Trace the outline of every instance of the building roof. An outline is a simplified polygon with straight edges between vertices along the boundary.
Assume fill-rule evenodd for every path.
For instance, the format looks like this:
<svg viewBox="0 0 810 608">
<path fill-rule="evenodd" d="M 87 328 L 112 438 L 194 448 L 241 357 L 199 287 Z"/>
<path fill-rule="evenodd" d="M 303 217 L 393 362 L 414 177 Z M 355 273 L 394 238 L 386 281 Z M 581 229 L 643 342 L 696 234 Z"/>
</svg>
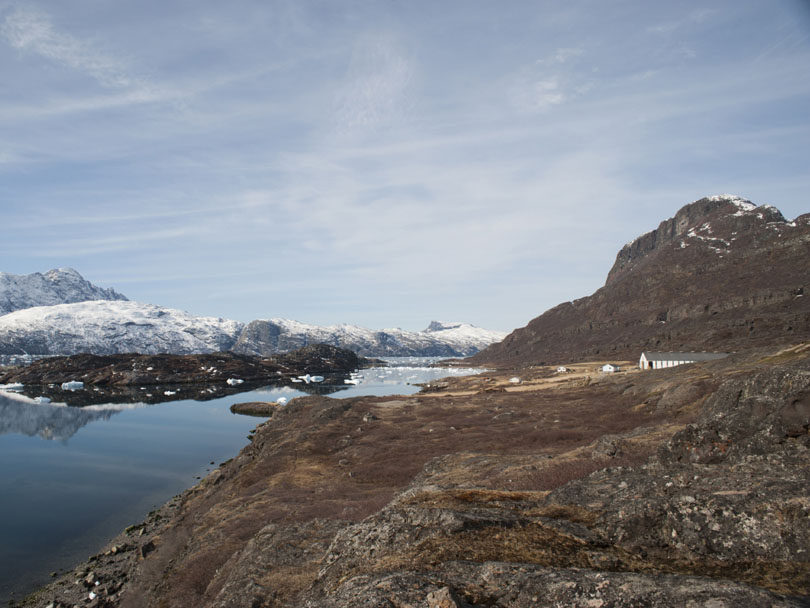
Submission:
<svg viewBox="0 0 810 608">
<path fill-rule="evenodd" d="M 692 362 L 712 360 L 728 357 L 729 353 L 688 352 L 655 352 L 645 351 L 641 354 L 649 361 L 677 361 Z"/>
</svg>

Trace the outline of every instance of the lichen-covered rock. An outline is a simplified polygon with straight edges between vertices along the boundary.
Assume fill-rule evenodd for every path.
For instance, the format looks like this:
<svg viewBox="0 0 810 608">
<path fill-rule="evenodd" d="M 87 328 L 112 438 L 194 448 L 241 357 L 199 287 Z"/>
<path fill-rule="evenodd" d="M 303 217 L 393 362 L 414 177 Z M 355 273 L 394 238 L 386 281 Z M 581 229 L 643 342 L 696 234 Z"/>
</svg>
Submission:
<svg viewBox="0 0 810 608">
<path fill-rule="evenodd" d="M 699 420 L 674 436 L 644 467 L 607 469 L 552 492 L 549 503 L 585 506 L 599 516 L 592 528 L 606 543 L 614 544 L 651 562 L 695 573 L 734 578 L 789 593 L 810 594 L 810 435 L 807 430 L 810 426 L 810 372 L 806 363 L 761 372 L 745 378 L 729 381 L 707 400 Z"/>
<path fill-rule="evenodd" d="M 425 598 L 448 597 L 459 598 L 458 606 L 476 607 L 523 608 L 549 607 L 560 608 L 634 608 L 640 606 L 651 608 L 670 608 L 674 606 L 693 608 L 797 608 L 807 605 L 800 601 L 783 598 L 762 590 L 738 583 L 691 576 L 651 575 L 622 572 L 601 572 L 587 569 L 547 568 L 527 564 L 452 562 L 433 572 L 394 572 L 375 575 L 363 575 L 351 578 L 342 583 L 326 598 L 311 599 L 304 605 L 308 608 L 407 606 L 434 606 Z"/>
</svg>

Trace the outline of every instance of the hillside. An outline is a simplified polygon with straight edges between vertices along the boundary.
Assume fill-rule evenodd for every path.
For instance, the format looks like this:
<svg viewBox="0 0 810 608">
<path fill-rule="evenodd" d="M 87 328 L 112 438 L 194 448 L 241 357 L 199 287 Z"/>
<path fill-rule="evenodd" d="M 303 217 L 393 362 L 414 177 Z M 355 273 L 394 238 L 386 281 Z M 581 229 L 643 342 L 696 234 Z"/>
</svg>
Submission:
<svg viewBox="0 0 810 608">
<path fill-rule="evenodd" d="M 683 207 L 675 216 L 621 248 L 604 286 L 590 296 L 560 304 L 473 357 L 473 361 L 512 365 L 600 358 L 637 359 L 643 349 L 674 351 L 733 351 L 759 346 L 799 342 L 810 339 L 810 301 L 806 296 L 810 286 L 810 213 L 788 222 L 776 208 L 767 205 L 757 206 L 734 195 L 706 197 Z"/>
</svg>

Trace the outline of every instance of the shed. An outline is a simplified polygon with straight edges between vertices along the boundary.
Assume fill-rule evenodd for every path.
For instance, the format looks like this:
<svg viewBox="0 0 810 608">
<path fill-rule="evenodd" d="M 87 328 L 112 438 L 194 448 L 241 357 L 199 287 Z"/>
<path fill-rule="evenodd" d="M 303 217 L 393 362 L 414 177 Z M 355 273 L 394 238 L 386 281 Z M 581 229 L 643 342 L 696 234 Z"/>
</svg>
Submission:
<svg viewBox="0 0 810 608">
<path fill-rule="evenodd" d="M 689 363 L 719 359 L 727 357 L 730 353 L 689 352 L 657 352 L 645 351 L 641 353 L 639 361 L 639 368 L 643 370 L 646 369 L 661 369 Z"/>
<path fill-rule="evenodd" d="M 606 363 L 608 364 L 604 364 L 601 368 L 601 371 L 607 373 L 613 373 L 619 371 L 620 367 L 617 365 L 610 363 Z"/>
</svg>

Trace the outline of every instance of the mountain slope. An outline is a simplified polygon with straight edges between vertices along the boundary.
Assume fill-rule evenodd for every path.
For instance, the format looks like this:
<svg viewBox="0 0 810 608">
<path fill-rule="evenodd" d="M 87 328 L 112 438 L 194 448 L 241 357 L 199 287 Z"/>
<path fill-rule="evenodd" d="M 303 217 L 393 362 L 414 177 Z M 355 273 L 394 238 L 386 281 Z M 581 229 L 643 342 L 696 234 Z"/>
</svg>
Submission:
<svg viewBox="0 0 810 608">
<path fill-rule="evenodd" d="M 732 194 L 704 198 L 683 207 L 670 219 L 621 248 L 604 286 L 588 297 L 556 306 L 472 358 L 477 362 L 509 364 L 551 362 L 587 358 L 637 358 L 642 350 L 735 350 L 810 339 L 810 300 L 805 296 L 810 288 L 810 213 L 788 222 L 776 208 L 766 205 L 758 207 Z"/>
<path fill-rule="evenodd" d="M 308 345 L 324 343 L 352 350 L 363 356 L 441 356 L 452 357 L 469 355 L 503 338 L 504 333 L 481 329 L 467 324 L 443 324 L 434 322 L 424 332 L 411 332 L 399 329 L 379 331 L 348 325 L 321 327 L 284 319 L 259 320 L 248 324 L 221 318 L 198 317 L 182 311 L 137 302 L 95 300 L 91 301 L 28 308 L 0 316 L 0 355 L 47 355 L 141 353 L 198 354 L 229 350 L 241 354 L 266 356 L 289 352 Z"/>
<path fill-rule="evenodd" d="M 308 344 L 323 343 L 350 349 L 362 356 L 467 356 L 503 338 L 504 333 L 478 328 L 468 324 L 444 324 L 433 321 L 423 332 L 412 332 L 400 329 L 387 329 L 378 331 L 352 325 L 316 326 L 285 319 L 273 318 L 253 321 L 246 326 L 232 350 L 240 354 L 266 355 L 290 351 Z"/>
<path fill-rule="evenodd" d="M 0 316 L 0 354 L 64 355 L 79 353 L 108 354 L 134 352 L 148 354 L 168 353 L 177 354 L 206 353 L 227 350 L 233 345 L 243 326 L 240 322 L 219 318 L 198 317 L 182 311 L 135 302 L 100 300 L 31 308 Z"/>
<path fill-rule="evenodd" d="M 61 268 L 51 270 L 43 274 L 37 273 L 26 275 L 17 275 L 0 272 L 0 315 L 27 308 L 95 300 L 128 300 L 125 296 L 112 289 L 100 288 L 87 281 L 76 271 L 70 268 Z"/>
</svg>

